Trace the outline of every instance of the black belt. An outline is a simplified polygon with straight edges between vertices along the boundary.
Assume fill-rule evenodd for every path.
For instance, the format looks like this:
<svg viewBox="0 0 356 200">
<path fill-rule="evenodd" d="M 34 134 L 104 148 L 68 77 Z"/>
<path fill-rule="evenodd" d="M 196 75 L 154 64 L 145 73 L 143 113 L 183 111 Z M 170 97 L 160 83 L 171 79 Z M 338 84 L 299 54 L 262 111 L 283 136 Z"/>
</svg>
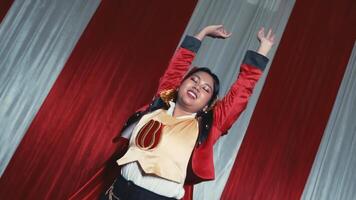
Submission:
<svg viewBox="0 0 356 200">
<path fill-rule="evenodd" d="M 112 185 L 105 193 L 105 197 L 101 198 L 103 200 L 156 200 L 175 200 L 175 198 L 171 198 L 160 195 L 155 193 L 136 185 L 131 181 L 126 180 L 120 173 L 120 176 L 116 179 Z"/>
</svg>

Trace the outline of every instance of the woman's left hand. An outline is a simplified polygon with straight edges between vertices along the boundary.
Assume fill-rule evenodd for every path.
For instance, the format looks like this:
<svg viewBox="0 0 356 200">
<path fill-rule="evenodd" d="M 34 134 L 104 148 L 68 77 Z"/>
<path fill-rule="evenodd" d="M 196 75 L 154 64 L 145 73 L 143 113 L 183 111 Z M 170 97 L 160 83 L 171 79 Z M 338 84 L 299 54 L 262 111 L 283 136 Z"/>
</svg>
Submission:
<svg viewBox="0 0 356 200">
<path fill-rule="evenodd" d="M 260 46 L 257 52 L 265 56 L 267 55 L 267 54 L 270 50 L 274 44 L 275 37 L 275 33 L 274 35 L 271 29 L 270 28 L 266 36 L 265 34 L 265 30 L 262 26 L 258 32 L 257 36 L 260 42 Z"/>
</svg>

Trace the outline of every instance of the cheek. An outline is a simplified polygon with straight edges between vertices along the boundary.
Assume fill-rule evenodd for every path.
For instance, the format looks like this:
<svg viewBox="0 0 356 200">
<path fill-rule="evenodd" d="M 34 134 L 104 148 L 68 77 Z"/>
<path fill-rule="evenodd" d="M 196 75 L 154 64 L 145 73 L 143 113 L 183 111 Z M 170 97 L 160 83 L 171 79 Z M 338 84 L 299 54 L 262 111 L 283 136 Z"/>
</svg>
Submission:
<svg viewBox="0 0 356 200">
<path fill-rule="evenodd" d="M 203 105 L 203 106 L 207 105 L 212 96 L 211 94 L 205 94 L 201 95 L 201 102 Z"/>
<path fill-rule="evenodd" d="M 188 88 L 187 84 L 183 82 L 179 87 L 178 90 L 178 94 L 184 93 L 182 92 L 184 91 Z"/>
<path fill-rule="evenodd" d="M 179 87 L 179 90 L 183 90 L 187 88 L 188 86 L 189 88 L 190 82 L 187 80 L 186 80 L 182 82 Z"/>
<path fill-rule="evenodd" d="M 182 98 L 180 97 L 184 96 L 185 91 L 189 88 L 189 83 L 185 82 L 182 82 L 178 89 L 178 98 Z"/>
</svg>

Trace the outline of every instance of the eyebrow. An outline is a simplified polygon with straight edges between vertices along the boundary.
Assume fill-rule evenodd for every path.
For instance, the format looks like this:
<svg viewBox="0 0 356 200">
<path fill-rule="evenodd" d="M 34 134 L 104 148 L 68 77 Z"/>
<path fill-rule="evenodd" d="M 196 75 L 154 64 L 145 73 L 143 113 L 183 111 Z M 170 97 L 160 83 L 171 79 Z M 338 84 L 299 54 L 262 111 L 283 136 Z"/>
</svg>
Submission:
<svg viewBox="0 0 356 200">
<path fill-rule="evenodd" d="M 195 74 L 191 75 L 194 76 L 198 78 L 200 82 L 201 78 L 199 75 Z M 205 86 L 206 84 L 211 90 L 212 92 L 213 90 L 212 86 L 211 86 L 207 83 L 205 82 Z"/>
</svg>

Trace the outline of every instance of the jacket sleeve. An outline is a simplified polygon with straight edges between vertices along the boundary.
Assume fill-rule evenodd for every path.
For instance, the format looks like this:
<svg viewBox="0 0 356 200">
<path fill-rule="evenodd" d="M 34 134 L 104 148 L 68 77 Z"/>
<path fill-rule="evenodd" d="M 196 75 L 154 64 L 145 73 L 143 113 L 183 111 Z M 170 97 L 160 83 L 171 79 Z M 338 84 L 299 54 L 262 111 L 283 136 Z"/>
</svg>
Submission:
<svg viewBox="0 0 356 200">
<path fill-rule="evenodd" d="M 163 91 L 169 89 L 174 89 L 178 87 L 189 68 L 195 56 L 201 45 L 201 41 L 191 36 L 186 36 L 183 41 L 181 45 L 175 53 L 172 58 L 164 74 L 160 79 L 158 89 L 156 95 L 157 96 Z"/>
<path fill-rule="evenodd" d="M 255 85 L 261 76 L 263 71 L 268 63 L 268 58 L 253 51 L 247 51 L 246 55 L 240 68 L 240 72 L 237 79 L 233 84 L 228 92 L 222 100 L 218 101 L 214 109 L 213 126 L 220 130 L 219 132 L 224 134 L 229 130 L 232 125 L 237 119 L 245 108 L 250 97 L 253 91 Z M 220 135 L 216 136 L 216 140 L 217 139 Z"/>
</svg>

